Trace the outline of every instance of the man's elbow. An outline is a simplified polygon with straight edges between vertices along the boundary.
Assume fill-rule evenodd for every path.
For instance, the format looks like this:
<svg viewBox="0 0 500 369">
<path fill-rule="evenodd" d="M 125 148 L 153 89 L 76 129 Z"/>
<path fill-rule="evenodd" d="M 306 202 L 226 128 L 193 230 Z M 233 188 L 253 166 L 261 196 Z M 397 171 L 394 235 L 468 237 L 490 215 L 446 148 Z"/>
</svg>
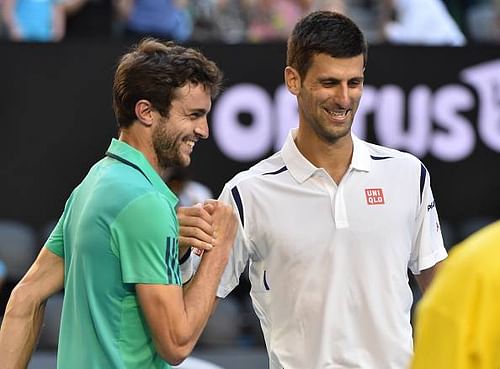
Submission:
<svg viewBox="0 0 500 369">
<path fill-rule="evenodd" d="M 182 329 L 177 325 L 177 330 L 172 329 L 164 331 L 164 335 L 157 340 L 156 346 L 161 357 L 171 365 L 178 365 L 184 361 L 191 353 L 197 341 L 198 335 L 190 330 Z"/>
<path fill-rule="evenodd" d="M 45 303 L 38 294 L 36 290 L 32 289 L 30 285 L 25 283 L 21 282 L 13 289 L 9 298 L 6 309 L 5 313 L 5 317 L 20 319 L 28 317 L 32 315 L 35 310 L 36 310 Z"/>
<path fill-rule="evenodd" d="M 179 345 L 171 344 L 164 347 L 159 350 L 158 351 L 161 357 L 167 362 L 171 365 L 179 365 L 191 354 L 192 350 L 192 345 Z"/>
</svg>

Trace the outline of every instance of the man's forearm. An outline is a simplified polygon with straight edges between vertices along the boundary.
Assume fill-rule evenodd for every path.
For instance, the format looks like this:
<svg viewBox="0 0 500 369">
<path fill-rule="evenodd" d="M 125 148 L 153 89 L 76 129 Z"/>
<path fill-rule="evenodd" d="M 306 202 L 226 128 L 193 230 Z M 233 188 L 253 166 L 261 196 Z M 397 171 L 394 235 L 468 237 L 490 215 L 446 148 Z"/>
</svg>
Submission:
<svg viewBox="0 0 500 369">
<path fill-rule="evenodd" d="M 49 297 L 62 289 L 64 281 L 64 260 L 45 247 L 43 247 L 34 263 L 12 292 L 8 302 L 0 331 L 0 369 L 25 369 L 30 359 L 38 339 L 43 320 L 46 302 Z"/>
<path fill-rule="evenodd" d="M 182 289 L 172 285 L 136 284 L 136 289 L 141 308 L 151 329 L 156 349 L 163 359 L 173 365 L 177 365 L 190 354 L 204 327 L 213 309 L 215 298 L 215 293 L 228 258 L 228 250 L 215 248 L 204 255 L 197 272 L 189 284 Z"/>
<path fill-rule="evenodd" d="M 190 323 L 195 332 L 196 340 L 197 340 L 213 310 L 214 307 L 216 291 L 226 264 L 228 259 L 228 255 L 215 255 L 215 251 L 206 252 L 195 275 L 191 281 L 184 289 L 184 300 L 186 308 L 186 313 L 188 317 L 205 317 L 201 320 L 192 319 Z M 212 258 L 217 258 L 220 260 L 209 260 Z M 208 298 L 208 296 L 213 296 L 213 298 Z"/>
<path fill-rule="evenodd" d="M 12 293 L 7 305 L 0 332 L 0 369 L 26 369 L 36 345 L 42 325 L 45 308 L 45 302 L 36 303 L 30 302 L 22 285 L 19 285 Z"/>
<path fill-rule="evenodd" d="M 191 283 L 184 289 L 184 302 L 187 316 L 190 321 L 190 325 L 194 330 L 194 334 L 197 340 L 201 334 L 202 330 L 206 324 L 209 317 L 212 314 L 216 300 L 216 292 L 230 255 L 235 238 L 237 226 L 236 217 L 233 210 L 228 206 L 224 206 L 227 221 L 220 221 L 224 217 L 220 217 L 219 221 L 215 221 L 213 226 L 214 236 L 218 234 L 212 241 L 213 248 L 209 251 L 204 253 L 196 273 L 193 278 Z M 219 207 L 218 203 L 212 203 L 210 206 Z"/>
</svg>

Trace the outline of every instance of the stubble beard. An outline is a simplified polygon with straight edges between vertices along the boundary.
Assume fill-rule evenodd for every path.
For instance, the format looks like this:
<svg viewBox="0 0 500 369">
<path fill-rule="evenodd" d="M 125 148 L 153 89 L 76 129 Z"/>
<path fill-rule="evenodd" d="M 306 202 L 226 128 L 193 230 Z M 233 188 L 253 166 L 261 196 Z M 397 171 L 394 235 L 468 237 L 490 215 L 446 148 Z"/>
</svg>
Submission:
<svg viewBox="0 0 500 369">
<path fill-rule="evenodd" d="M 323 140 L 328 143 L 333 144 L 350 134 L 352 123 L 346 124 L 346 127 L 340 130 L 329 130 L 320 124 L 322 123 L 315 122 L 312 126 L 317 135 Z"/>
<path fill-rule="evenodd" d="M 350 120 L 345 122 L 342 127 L 337 127 L 325 117 L 321 114 L 327 114 L 323 110 L 322 103 L 318 108 L 322 110 L 320 112 L 310 106 L 316 104 L 309 95 L 307 92 L 304 101 L 304 108 L 302 111 L 303 116 L 306 120 L 307 124 L 314 132 L 317 137 L 328 144 L 334 144 L 343 138 L 350 134 L 352 125 L 354 118 L 355 109 L 352 108 L 350 113 L 351 115 Z"/>
<path fill-rule="evenodd" d="M 311 127 L 315 134 L 323 141 L 329 144 L 334 144 L 343 138 L 350 134 L 351 129 L 353 120 L 353 117 L 348 121 L 345 122 L 343 127 L 338 127 L 338 129 L 328 129 L 333 124 L 326 119 L 326 118 L 318 116 L 314 116 L 311 114 L 307 114 L 310 115 L 305 117 L 308 122 L 309 127 Z"/>
<path fill-rule="evenodd" d="M 157 157 L 159 167 L 164 170 L 171 167 L 185 167 L 190 164 L 185 162 L 183 161 L 179 152 L 179 145 L 177 145 L 178 140 L 176 138 L 178 137 L 171 137 L 167 131 L 167 130 L 157 127 L 153 133 L 152 141 L 154 150 Z"/>
</svg>

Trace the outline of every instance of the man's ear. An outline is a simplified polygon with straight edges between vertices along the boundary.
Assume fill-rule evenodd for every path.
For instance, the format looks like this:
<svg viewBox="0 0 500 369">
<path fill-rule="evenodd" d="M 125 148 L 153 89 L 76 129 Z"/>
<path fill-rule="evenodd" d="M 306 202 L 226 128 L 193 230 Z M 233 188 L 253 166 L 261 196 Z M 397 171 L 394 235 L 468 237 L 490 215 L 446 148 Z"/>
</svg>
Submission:
<svg viewBox="0 0 500 369">
<path fill-rule="evenodd" d="M 287 66 L 284 71 L 284 75 L 285 83 L 289 91 L 294 95 L 298 95 L 299 92 L 301 87 L 301 79 L 299 74 L 297 70 L 292 67 L 288 66 Z"/>
<path fill-rule="evenodd" d="M 153 108 L 151 104 L 148 100 L 142 99 L 135 104 L 135 113 L 138 121 L 142 124 L 148 127 L 152 126 L 154 120 L 153 117 Z"/>
</svg>

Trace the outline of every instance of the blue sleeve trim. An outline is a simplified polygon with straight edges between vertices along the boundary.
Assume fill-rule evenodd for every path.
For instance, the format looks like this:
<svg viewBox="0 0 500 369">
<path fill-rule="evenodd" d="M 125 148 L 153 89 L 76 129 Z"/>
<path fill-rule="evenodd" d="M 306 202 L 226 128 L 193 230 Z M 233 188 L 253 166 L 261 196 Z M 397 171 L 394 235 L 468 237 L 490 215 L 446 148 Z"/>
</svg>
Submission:
<svg viewBox="0 0 500 369">
<path fill-rule="evenodd" d="M 422 203 L 423 193 L 427 171 L 424 165 L 422 164 L 421 163 L 420 180 L 420 203 Z"/>
<path fill-rule="evenodd" d="M 263 279 L 263 281 L 265 289 L 269 291 L 270 289 L 269 285 L 268 285 L 266 277 L 266 270 L 264 270 Z"/>
<path fill-rule="evenodd" d="M 242 226 L 244 226 L 244 217 L 243 206 L 241 198 L 238 190 L 236 186 L 231 189 L 232 196 L 237 206 L 238 211 Z"/>
<path fill-rule="evenodd" d="M 275 171 L 271 172 L 264 173 L 263 175 L 275 175 L 283 172 L 287 170 L 287 167 L 285 166 Z"/>
</svg>

